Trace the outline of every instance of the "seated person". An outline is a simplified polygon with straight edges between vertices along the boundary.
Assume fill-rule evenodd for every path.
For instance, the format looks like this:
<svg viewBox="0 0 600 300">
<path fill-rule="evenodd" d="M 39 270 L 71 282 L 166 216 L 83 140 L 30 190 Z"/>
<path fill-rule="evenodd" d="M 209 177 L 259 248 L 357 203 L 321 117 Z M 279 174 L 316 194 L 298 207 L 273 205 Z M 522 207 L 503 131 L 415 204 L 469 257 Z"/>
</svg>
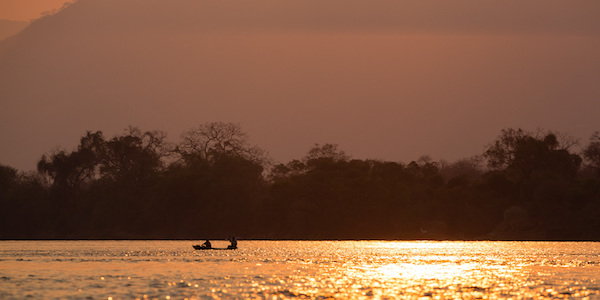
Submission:
<svg viewBox="0 0 600 300">
<path fill-rule="evenodd" d="M 212 246 L 209 240 L 208 239 L 200 246 L 203 248 L 212 248 Z"/>
<path fill-rule="evenodd" d="M 228 249 L 237 249 L 237 239 L 236 241 L 235 237 L 231 237 L 229 240 L 231 244 L 228 247 Z"/>
</svg>

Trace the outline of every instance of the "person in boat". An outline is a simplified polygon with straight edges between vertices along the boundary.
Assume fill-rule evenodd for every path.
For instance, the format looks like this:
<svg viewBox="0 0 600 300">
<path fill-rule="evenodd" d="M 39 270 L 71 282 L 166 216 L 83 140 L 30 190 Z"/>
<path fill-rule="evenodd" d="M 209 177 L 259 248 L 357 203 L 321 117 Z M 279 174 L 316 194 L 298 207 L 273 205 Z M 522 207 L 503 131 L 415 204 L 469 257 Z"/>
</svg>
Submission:
<svg viewBox="0 0 600 300">
<path fill-rule="evenodd" d="M 237 249 L 237 242 L 236 238 L 232 236 L 229 240 L 230 242 L 230 246 L 229 244 L 228 249 Z"/>
<path fill-rule="evenodd" d="M 200 246 L 203 248 L 212 248 L 212 246 L 209 240 L 208 239 Z"/>
</svg>

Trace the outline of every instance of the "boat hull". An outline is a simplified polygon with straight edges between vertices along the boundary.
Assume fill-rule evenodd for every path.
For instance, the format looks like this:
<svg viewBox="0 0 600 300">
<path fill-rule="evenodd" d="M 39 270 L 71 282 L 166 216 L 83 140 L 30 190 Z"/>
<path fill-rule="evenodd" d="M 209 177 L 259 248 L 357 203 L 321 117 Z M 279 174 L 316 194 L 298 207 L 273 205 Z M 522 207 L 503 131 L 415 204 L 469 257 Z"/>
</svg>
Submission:
<svg viewBox="0 0 600 300">
<path fill-rule="evenodd" d="M 226 247 L 228 248 L 206 248 L 199 245 L 193 245 L 193 248 L 196 250 L 234 250 L 238 248 Z"/>
</svg>

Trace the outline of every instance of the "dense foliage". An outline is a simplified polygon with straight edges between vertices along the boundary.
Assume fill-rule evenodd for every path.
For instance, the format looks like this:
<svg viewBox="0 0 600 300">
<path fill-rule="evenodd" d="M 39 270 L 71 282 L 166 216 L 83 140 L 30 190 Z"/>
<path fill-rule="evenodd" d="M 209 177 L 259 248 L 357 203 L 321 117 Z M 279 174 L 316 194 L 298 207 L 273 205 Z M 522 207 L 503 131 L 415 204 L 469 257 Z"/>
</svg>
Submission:
<svg viewBox="0 0 600 300">
<path fill-rule="evenodd" d="M 275 239 L 490 239 L 541 240 L 600 240 L 600 133 L 594 134 L 580 156 L 571 149 L 577 141 L 564 135 L 549 133 L 529 133 L 519 129 L 507 129 L 479 156 L 450 163 L 433 161 L 427 157 L 406 164 L 397 162 L 352 159 L 334 144 L 314 145 L 304 157 L 282 164 L 273 165 L 264 151 L 249 144 L 247 136 L 238 125 L 229 123 L 208 123 L 183 133 L 179 143 L 172 145 L 161 131 L 143 131 L 133 127 L 109 139 L 101 131 L 85 133 L 76 149 L 56 151 L 39 159 L 37 173 L 26 174 L 0 164 L 0 239 L 91 239 L 154 238 L 175 239 L 223 238 L 234 235 L 244 238 Z"/>
</svg>

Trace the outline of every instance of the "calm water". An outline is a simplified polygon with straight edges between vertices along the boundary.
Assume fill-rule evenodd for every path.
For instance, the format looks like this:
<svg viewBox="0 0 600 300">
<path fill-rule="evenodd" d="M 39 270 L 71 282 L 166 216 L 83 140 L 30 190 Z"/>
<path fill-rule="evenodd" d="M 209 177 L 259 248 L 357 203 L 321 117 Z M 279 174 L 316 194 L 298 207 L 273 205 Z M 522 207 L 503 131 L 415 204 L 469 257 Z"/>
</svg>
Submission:
<svg viewBox="0 0 600 300">
<path fill-rule="evenodd" d="M 193 251 L 192 241 L 0 241 L 0 299 L 42 298 L 47 299 L 185 299 L 220 299 L 239 298 L 270 299 L 319 298 L 362 299 L 431 299 L 564 298 L 600 299 L 600 243 L 494 242 L 398 242 L 376 241 L 240 241 L 238 251 Z M 213 241 L 213 246 L 219 247 L 228 245 L 226 241 Z"/>
</svg>

